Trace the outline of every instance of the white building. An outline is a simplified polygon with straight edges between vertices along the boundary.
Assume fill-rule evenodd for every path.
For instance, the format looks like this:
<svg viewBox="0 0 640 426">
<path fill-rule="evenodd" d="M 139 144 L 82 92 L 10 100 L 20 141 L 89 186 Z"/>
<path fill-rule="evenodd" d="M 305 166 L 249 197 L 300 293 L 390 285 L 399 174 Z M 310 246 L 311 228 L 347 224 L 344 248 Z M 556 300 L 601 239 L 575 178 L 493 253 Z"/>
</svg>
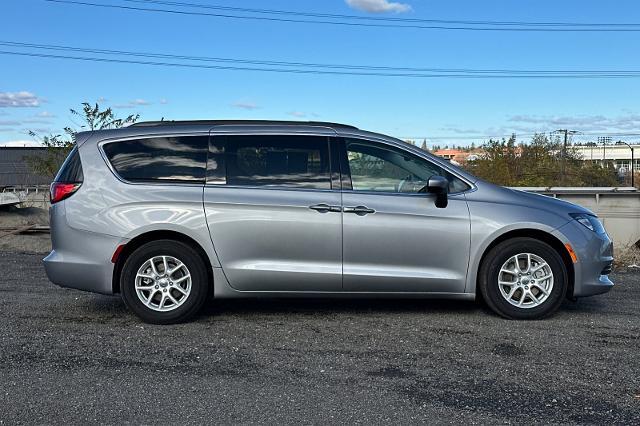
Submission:
<svg viewBox="0 0 640 426">
<path fill-rule="evenodd" d="M 600 163 L 605 162 L 614 162 L 616 170 L 623 172 L 631 171 L 631 149 L 626 145 L 609 144 L 605 145 L 601 144 L 593 145 L 575 145 L 571 147 L 583 156 L 581 157 L 588 162 L 588 160 Z M 634 163 L 633 168 L 635 172 L 640 172 L 640 144 L 630 144 L 634 149 Z"/>
</svg>

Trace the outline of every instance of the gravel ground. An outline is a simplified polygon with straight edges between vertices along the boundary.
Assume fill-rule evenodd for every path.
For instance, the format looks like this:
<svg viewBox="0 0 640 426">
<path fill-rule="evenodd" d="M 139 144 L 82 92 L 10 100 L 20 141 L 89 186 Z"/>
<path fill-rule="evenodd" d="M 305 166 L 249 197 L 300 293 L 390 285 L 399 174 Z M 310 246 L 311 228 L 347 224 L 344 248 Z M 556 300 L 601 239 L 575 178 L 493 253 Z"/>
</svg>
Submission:
<svg viewBox="0 0 640 426">
<path fill-rule="evenodd" d="M 51 250 L 51 236 L 47 233 L 33 233 L 18 235 L 4 235 L 4 231 L 0 231 L 0 250 L 5 251 L 31 252 L 34 253 L 45 253 Z M 34 224 L 39 225 L 49 225 L 48 209 L 29 207 L 2 206 L 0 209 L 0 227 L 21 227 Z"/>
<path fill-rule="evenodd" d="M 548 320 L 533 322 L 506 321 L 469 302 L 409 300 L 246 300 L 214 302 L 195 322 L 176 326 L 152 326 L 141 323 L 126 310 L 120 299 L 58 288 L 47 281 L 40 259 L 41 255 L 0 251 L 3 276 L 0 280 L 0 323 L 0 423 L 75 424 L 98 423 L 385 423 L 582 423 L 636 424 L 640 423 L 640 312 L 640 273 L 618 272 L 612 277 L 619 284 L 610 294 L 565 304 L 560 313 Z"/>
</svg>

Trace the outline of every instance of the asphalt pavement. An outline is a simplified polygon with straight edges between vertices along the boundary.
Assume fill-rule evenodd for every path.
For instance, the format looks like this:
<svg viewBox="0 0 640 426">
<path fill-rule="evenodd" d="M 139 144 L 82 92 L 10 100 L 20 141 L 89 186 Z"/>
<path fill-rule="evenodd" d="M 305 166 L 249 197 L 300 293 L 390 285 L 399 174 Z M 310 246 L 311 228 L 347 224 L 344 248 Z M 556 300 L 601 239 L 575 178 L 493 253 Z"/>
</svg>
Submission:
<svg viewBox="0 0 640 426">
<path fill-rule="evenodd" d="M 128 312 L 120 299 L 59 288 L 48 282 L 41 263 L 42 255 L 0 251 L 0 424 L 112 424 L 293 423 L 302 424 L 375 423 L 555 424 L 577 423 L 640 424 L 640 272 L 617 272 L 612 276 L 617 285 L 609 294 L 565 303 L 560 312 L 548 320 L 528 322 L 507 321 L 472 302 L 427 300 L 243 300 L 213 302 L 194 322 L 173 326 L 145 325 Z"/>
</svg>

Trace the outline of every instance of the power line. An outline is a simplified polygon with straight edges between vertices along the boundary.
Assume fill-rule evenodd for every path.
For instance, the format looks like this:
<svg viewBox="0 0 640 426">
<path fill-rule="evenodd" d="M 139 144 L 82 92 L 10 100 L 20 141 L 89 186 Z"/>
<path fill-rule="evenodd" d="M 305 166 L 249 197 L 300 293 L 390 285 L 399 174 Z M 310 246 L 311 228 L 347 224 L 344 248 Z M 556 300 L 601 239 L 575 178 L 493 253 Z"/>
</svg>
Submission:
<svg viewBox="0 0 640 426">
<path fill-rule="evenodd" d="M 23 48 L 30 48 L 42 50 L 55 50 L 110 55 L 132 56 L 161 59 L 184 60 L 203 62 L 212 62 L 235 63 L 255 65 L 269 65 L 281 67 L 326 68 L 331 69 L 389 71 L 396 73 L 413 72 L 436 73 L 482 74 L 533 75 L 553 76 L 556 74 L 563 75 L 567 74 L 571 76 L 578 75 L 582 76 L 599 75 L 608 76 L 612 75 L 629 77 L 634 76 L 640 76 L 640 70 L 533 70 L 511 69 L 485 69 L 451 68 L 400 67 L 345 64 L 331 64 L 296 62 L 229 58 L 201 56 L 179 55 L 163 53 L 143 52 L 136 52 L 119 50 L 77 47 L 60 45 L 31 43 L 0 40 L 0 46 Z"/>
<path fill-rule="evenodd" d="M 435 20 L 395 21 L 403 23 L 382 23 L 374 22 L 374 18 L 357 17 L 353 15 L 337 18 L 341 15 L 319 14 L 304 14 L 305 16 L 312 15 L 326 19 L 302 19 L 270 16 L 240 15 L 231 13 L 254 13 L 287 16 L 293 15 L 302 16 L 303 12 L 296 12 L 225 7 L 188 3 L 159 1 L 123 0 L 132 2 L 163 6 L 173 6 L 197 8 L 215 8 L 221 12 L 202 12 L 187 10 L 117 4 L 96 3 L 91 1 L 69 0 L 42 0 L 52 3 L 126 10 L 131 11 L 161 13 L 178 15 L 282 22 L 308 24 L 317 24 L 363 27 L 444 30 L 473 31 L 504 31 L 527 32 L 640 32 L 640 24 L 634 23 L 612 24 L 597 23 L 587 24 L 553 23 L 526 23 L 490 21 L 453 21 Z M 359 22 L 355 20 L 367 20 L 372 22 Z M 230 12 L 224 14 L 225 9 Z M 465 24 L 456 24 L 460 22 L 465 22 Z"/>
<path fill-rule="evenodd" d="M 372 21 L 406 22 L 458 24 L 478 25 L 482 24 L 511 26 L 512 25 L 551 26 L 640 26 L 640 23 L 585 23 L 563 22 L 543 22 L 519 21 L 457 20 L 424 19 L 416 18 L 388 17 L 362 16 L 355 15 L 303 12 L 268 9 L 243 8 L 237 7 L 173 1 L 159 0 L 121 0 L 126 2 L 137 3 L 158 4 L 162 5 L 186 7 L 243 12 L 249 13 L 272 14 L 278 14 L 298 16 L 361 20 Z"/>
<path fill-rule="evenodd" d="M 12 48 L 51 51 L 60 51 L 87 54 L 82 56 L 27 51 L 1 50 L 0 54 L 8 55 L 97 62 L 101 62 L 208 69 L 240 71 L 250 71 L 303 74 L 365 76 L 384 77 L 440 78 L 530 78 L 535 79 L 548 78 L 575 79 L 610 78 L 640 78 L 640 70 L 630 70 L 571 71 L 565 70 L 499 70 L 387 67 L 360 65 L 349 65 L 272 61 L 165 54 L 161 53 L 139 52 L 78 47 L 5 41 L 0 40 L 0 46 Z M 127 59 L 132 57 L 145 59 Z"/>
</svg>

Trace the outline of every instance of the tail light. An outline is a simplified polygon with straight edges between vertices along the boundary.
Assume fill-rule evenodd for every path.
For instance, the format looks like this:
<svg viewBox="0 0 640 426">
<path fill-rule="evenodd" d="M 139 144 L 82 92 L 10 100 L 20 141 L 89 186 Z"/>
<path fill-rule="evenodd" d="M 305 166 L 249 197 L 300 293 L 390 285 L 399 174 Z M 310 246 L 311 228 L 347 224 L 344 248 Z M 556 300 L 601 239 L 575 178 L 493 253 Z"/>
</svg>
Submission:
<svg viewBox="0 0 640 426">
<path fill-rule="evenodd" d="M 77 191 L 80 187 L 82 183 L 71 183 L 57 182 L 53 182 L 50 187 L 50 201 L 52 205 L 69 197 Z"/>
<path fill-rule="evenodd" d="M 81 160 L 79 154 L 77 146 L 72 149 L 64 162 L 50 187 L 50 201 L 52 205 L 69 197 L 79 189 L 84 179 Z"/>
</svg>

